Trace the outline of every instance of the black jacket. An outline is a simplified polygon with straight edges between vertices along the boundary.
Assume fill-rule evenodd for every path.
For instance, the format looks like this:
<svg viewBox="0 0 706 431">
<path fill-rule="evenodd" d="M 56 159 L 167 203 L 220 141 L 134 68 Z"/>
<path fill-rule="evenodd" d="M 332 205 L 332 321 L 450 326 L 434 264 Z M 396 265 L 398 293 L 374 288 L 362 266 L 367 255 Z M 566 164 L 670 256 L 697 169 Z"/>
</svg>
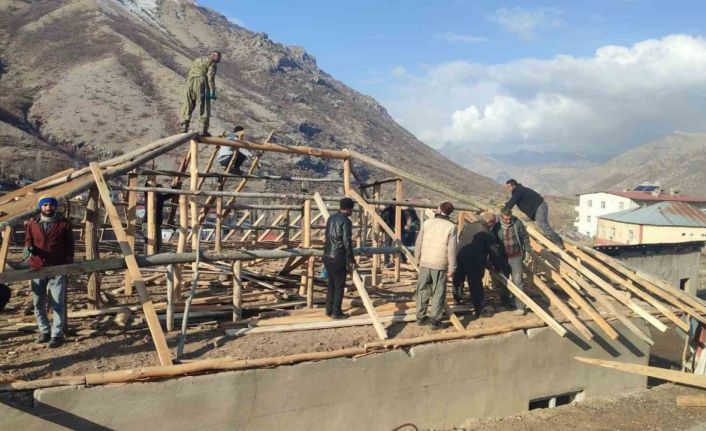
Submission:
<svg viewBox="0 0 706 431">
<path fill-rule="evenodd" d="M 324 257 L 341 260 L 349 264 L 354 262 L 353 256 L 352 235 L 352 224 L 348 216 L 340 212 L 329 217 L 326 225 L 324 251 Z"/>
<path fill-rule="evenodd" d="M 512 223 L 510 227 L 513 233 L 515 242 L 521 247 L 523 256 L 528 252 L 530 245 L 529 235 L 523 223 L 518 218 L 513 216 L 512 219 Z M 502 223 L 500 222 L 493 225 L 492 231 L 498 242 L 501 255 L 506 258 L 507 256 L 501 231 Z"/>
<path fill-rule="evenodd" d="M 534 222 L 537 209 L 544 201 L 541 195 L 529 188 L 525 187 L 521 184 L 518 184 L 512 192 L 511 199 L 506 202 L 505 209 L 512 209 L 515 205 Z"/>
<path fill-rule="evenodd" d="M 389 205 L 382 211 L 380 215 L 384 222 L 385 221 L 393 230 L 395 227 L 396 215 L 396 211 L 394 206 L 393 205 Z"/>
<path fill-rule="evenodd" d="M 465 224 L 458 238 L 457 251 L 457 261 L 459 266 L 463 266 L 469 268 L 485 268 L 490 262 L 496 269 L 501 267 L 499 244 L 495 236 L 487 226 L 481 221 Z"/>
</svg>

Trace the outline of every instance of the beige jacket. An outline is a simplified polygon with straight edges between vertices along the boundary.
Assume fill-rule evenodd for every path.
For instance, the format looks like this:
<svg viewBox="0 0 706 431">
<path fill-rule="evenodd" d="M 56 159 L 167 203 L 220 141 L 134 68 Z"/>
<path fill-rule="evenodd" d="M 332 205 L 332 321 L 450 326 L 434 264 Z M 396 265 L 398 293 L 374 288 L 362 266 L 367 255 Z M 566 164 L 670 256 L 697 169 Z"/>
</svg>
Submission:
<svg viewBox="0 0 706 431">
<path fill-rule="evenodd" d="M 447 217 L 438 215 L 433 218 L 429 219 L 423 223 L 415 244 L 415 257 L 420 267 L 423 267 L 436 270 L 446 270 L 450 273 L 455 271 L 456 267 L 456 240 L 455 224 Z"/>
</svg>

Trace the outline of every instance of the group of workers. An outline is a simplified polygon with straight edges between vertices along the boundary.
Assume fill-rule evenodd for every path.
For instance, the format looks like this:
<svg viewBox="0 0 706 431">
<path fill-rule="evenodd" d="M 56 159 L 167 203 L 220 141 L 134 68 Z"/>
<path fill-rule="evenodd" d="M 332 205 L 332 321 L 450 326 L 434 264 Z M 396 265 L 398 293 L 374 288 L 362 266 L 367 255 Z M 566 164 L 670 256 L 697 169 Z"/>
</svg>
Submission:
<svg viewBox="0 0 706 431">
<path fill-rule="evenodd" d="M 534 221 L 542 233 L 559 246 L 563 247 L 562 238 L 549 226 L 547 202 L 537 193 L 512 179 L 506 182 L 506 187 L 512 197 L 501 207 L 499 218 L 493 211 L 486 211 L 480 214 L 480 219 L 464 225 L 460 233 L 456 233 L 456 225 L 450 217 L 455 207 L 449 202 L 441 202 L 434 215 L 422 224 L 414 245 L 414 253 L 419 269 L 416 296 L 417 323 L 439 329 L 445 327 L 442 321 L 445 308 L 447 280 L 451 279 L 453 297 L 457 304 L 464 303 L 464 283 L 468 284 L 476 318 L 481 316 L 486 305 L 483 279 L 487 270 L 494 274 L 493 286 L 499 293 L 501 304 L 519 315 L 526 314 L 526 305 L 508 291 L 506 284 L 508 278 L 519 290 L 524 290 L 524 270 L 529 262 L 530 252 L 529 234 L 523 222 L 511 212 L 515 205 L 530 219 Z M 340 201 L 340 211 L 329 219 L 326 226 L 324 249 L 324 265 L 328 275 L 326 315 L 336 319 L 344 319 L 349 316 L 341 311 L 344 286 L 347 275 L 355 266 L 352 243 L 352 225 L 350 219 L 354 205 L 352 200 L 345 198 Z"/>
</svg>

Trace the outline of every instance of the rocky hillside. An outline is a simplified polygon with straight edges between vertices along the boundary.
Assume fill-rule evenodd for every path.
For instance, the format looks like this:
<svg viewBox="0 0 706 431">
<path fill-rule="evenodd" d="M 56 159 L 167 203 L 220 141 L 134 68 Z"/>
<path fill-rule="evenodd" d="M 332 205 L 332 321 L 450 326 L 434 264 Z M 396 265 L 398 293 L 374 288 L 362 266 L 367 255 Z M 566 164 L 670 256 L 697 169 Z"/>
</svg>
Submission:
<svg viewBox="0 0 706 431">
<path fill-rule="evenodd" d="M 480 198 L 490 199 L 503 191 L 494 181 L 465 169 L 440 155 L 399 126 L 375 100 L 352 90 L 317 67 L 315 58 L 303 49 L 272 42 L 266 34 L 251 32 L 228 21 L 224 16 L 186 0 L 40 0 L 36 1 L 6 0 L 0 3 L 0 159 L 4 170 L 40 177 L 67 166 L 116 155 L 177 131 L 179 100 L 186 71 L 192 60 L 216 48 L 224 53 L 217 75 L 218 99 L 213 105 L 212 134 L 239 124 L 246 127 L 249 139 L 260 140 L 275 128 L 280 142 L 326 148 L 352 148 Z M 273 172 L 305 171 L 323 176 L 340 166 L 299 158 L 268 157 L 264 168 Z"/>
</svg>

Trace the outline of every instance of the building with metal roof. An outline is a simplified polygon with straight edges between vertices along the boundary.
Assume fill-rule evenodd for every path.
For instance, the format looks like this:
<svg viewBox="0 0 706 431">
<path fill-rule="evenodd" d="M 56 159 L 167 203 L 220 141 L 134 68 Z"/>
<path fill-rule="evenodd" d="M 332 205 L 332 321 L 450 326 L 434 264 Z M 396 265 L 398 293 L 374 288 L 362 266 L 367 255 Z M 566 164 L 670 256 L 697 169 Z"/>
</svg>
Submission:
<svg viewBox="0 0 706 431">
<path fill-rule="evenodd" d="M 689 242 L 706 240 L 706 214 L 693 206 L 683 202 L 666 201 L 653 204 L 648 206 L 635 208 L 603 215 L 598 217 L 597 232 L 595 236 L 595 244 L 648 244 Z"/>
</svg>

